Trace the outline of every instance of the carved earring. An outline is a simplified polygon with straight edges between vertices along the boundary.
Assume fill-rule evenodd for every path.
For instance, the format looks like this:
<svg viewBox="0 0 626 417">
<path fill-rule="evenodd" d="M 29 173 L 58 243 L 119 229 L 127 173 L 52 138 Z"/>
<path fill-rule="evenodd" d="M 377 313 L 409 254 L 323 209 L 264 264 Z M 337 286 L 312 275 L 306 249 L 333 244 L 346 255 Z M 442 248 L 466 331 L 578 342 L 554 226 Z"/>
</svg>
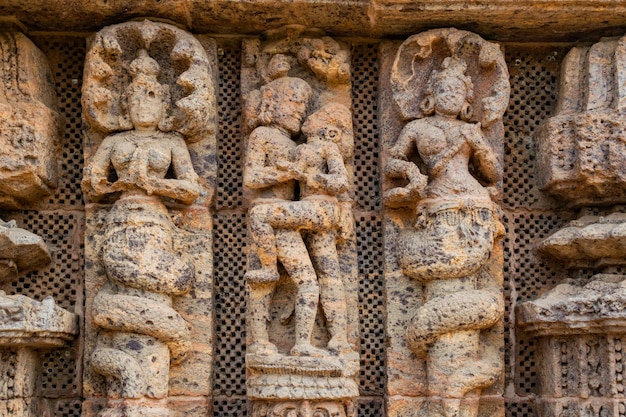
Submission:
<svg viewBox="0 0 626 417">
<path fill-rule="evenodd" d="M 469 121 L 473 115 L 473 109 L 470 103 L 466 102 L 462 105 L 461 112 L 461 116 L 462 120 L 467 121 Z"/>
<path fill-rule="evenodd" d="M 433 96 L 429 94 L 429 95 L 425 96 L 421 103 L 420 104 L 420 109 L 426 116 L 431 115 L 434 113 L 435 105 L 435 100 Z"/>
</svg>

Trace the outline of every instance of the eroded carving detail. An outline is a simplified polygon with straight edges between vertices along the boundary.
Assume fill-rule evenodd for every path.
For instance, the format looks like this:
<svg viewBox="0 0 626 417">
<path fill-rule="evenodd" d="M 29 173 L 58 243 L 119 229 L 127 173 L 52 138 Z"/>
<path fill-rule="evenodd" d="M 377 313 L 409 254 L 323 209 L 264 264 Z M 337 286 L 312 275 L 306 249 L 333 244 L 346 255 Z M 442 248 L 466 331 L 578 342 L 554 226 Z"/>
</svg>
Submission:
<svg viewBox="0 0 626 417">
<path fill-rule="evenodd" d="M 2 32 L 0 36 L 0 54 L 3 63 L 1 71 L 3 83 L 0 87 L 0 167 L 0 206 L 9 209 L 23 208 L 38 201 L 43 197 L 51 193 L 52 188 L 56 187 L 57 173 L 55 155 L 58 150 L 58 139 L 63 125 L 61 116 L 56 108 L 56 95 L 54 91 L 54 83 L 45 57 L 26 36 L 20 33 Z"/>
<path fill-rule="evenodd" d="M 355 300 L 354 220 L 352 214 L 352 183 L 351 168 L 354 143 L 350 107 L 349 54 L 346 47 L 329 38 L 307 33 L 299 28 L 288 28 L 282 32 L 270 35 L 265 45 L 252 40 L 245 45 L 244 94 L 246 98 L 246 125 L 250 132 L 247 142 L 244 182 L 250 200 L 249 230 L 255 253 L 246 276 L 250 289 L 248 326 L 249 344 L 246 360 L 250 372 L 247 383 L 248 396 L 256 400 L 311 400 L 311 403 L 254 402 L 255 415 L 290 415 L 295 412 L 305 415 L 345 415 L 343 402 L 320 404 L 313 400 L 349 400 L 359 394 L 355 378 L 358 371 L 358 354 L 355 349 L 357 323 L 349 311 Z"/>
<path fill-rule="evenodd" d="M 57 110 L 52 78 L 45 57 L 23 33 L 0 33 L 1 78 L 0 89 L 0 209 L 11 209 L 31 207 L 56 186 L 56 155 L 62 120 Z M 39 302 L 23 295 L 8 295 L 0 290 L 0 374 L 4 375 L 0 388 L 0 415 L 40 416 L 39 401 L 35 398 L 37 382 L 40 375 L 39 354 L 36 350 L 62 347 L 79 333 L 77 316 L 57 306 L 50 296 Z M 16 221 L 0 222 L 0 284 L 12 281 L 27 273 L 47 266 L 51 261 L 50 253 L 42 238 L 24 229 L 18 228 Z"/>
<path fill-rule="evenodd" d="M 547 191 L 576 205 L 590 205 L 623 203 L 626 199 L 626 144 L 623 139 L 626 135 L 626 85 L 625 81 L 626 37 L 604 40 L 589 47 L 574 47 L 566 56 L 562 65 L 558 101 L 555 115 L 547 120 L 537 131 L 539 174 L 540 185 Z"/>
<path fill-rule="evenodd" d="M 393 245 L 397 263 L 402 273 L 422 285 L 423 301 L 413 314 L 406 336 L 410 348 L 417 356 L 425 358 L 427 373 L 426 394 L 440 399 L 429 401 L 427 415 L 474 416 L 478 414 L 478 401 L 463 401 L 468 397 L 475 397 L 501 377 L 502 360 L 496 343 L 480 335 L 490 331 L 502 320 L 504 304 L 502 297 L 500 239 L 504 232 L 498 209 L 498 187 L 502 175 L 499 157 L 502 147 L 502 115 L 509 100 L 508 73 L 499 46 L 486 42 L 476 35 L 452 29 L 428 31 L 411 37 L 400 46 L 391 72 L 391 85 L 396 103 L 406 123 L 397 140 L 387 148 L 384 172 L 389 182 L 383 199 L 392 217 L 397 216 L 400 231 Z"/>
<path fill-rule="evenodd" d="M 106 136 L 89 162 L 83 180 L 83 190 L 92 201 L 114 202 L 104 221 L 103 232 L 97 243 L 99 257 L 107 278 L 92 300 L 90 314 L 93 325 L 99 329 L 96 345 L 90 357 L 91 369 L 106 378 L 108 406 L 101 416 L 173 415 L 165 400 L 171 390 L 170 367 L 180 363 L 191 352 L 193 327 L 177 308 L 177 298 L 182 297 L 197 285 L 195 278 L 203 274 L 195 269 L 211 266 L 200 263 L 198 248 L 210 251 L 210 216 L 205 205 L 210 203 L 212 191 L 201 183 L 193 165 L 187 142 L 211 142 L 214 102 L 210 64 L 206 53 L 198 41 L 188 34 L 171 26 L 144 21 L 112 26 L 98 33 L 92 43 L 85 71 L 83 102 L 93 135 Z M 196 372 L 206 376 L 206 370 L 199 368 Z M 190 242 L 200 246 L 189 248 Z M 210 394 L 203 389 L 198 394 Z"/>
<path fill-rule="evenodd" d="M 588 281 L 567 280 L 537 299 L 517 306 L 517 326 L 529 336 L 537 338 L 539 367 L 546 370 L 540 372 L 539 415 L 544 416 L 572 413 L 590 415 L 623 414 L 623 404 L 616 400 L 623 397 L 623 362 L 621 341 L 626 330 L 624 311 L 626 299 L 624 292 L 626 277 L 623 273 L 623 266 L 626 262 L 626 214 L 623 206 L 591 207 L 626 203 L 625 183 L 624 110 L 626 89 L 624 80 L 626 37 L 603 40 L 589 47 L 574 47 L 564 59 L 561 73 L 559 99 L 555 115 L 547 120 L 537 131 L 540 182 L 544 190 L 576 207 L 582 206 L 579 217 L 538 244 L 536 250 L 570 269 L 587 268 L 597 273 Z M 556 358 L 564 353 L 556 347 L 556 341 L 567 339 L 569 360 L 560 362 L 564 382 L 556 383 L 552 374 Z"/>
</svg>

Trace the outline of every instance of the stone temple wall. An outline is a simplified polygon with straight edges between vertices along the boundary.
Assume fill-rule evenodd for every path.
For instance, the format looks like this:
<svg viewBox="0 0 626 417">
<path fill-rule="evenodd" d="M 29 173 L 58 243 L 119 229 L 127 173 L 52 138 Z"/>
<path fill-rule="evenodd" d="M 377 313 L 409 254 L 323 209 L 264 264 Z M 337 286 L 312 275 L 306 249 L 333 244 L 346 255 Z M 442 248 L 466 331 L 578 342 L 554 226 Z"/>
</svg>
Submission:
<svg viewBox="0 0 626 417">
<path fill-rule="evenodd" d="M 537 253 L 536 248 L 539 243 L 577 217 L 578 211 L 540 191 L 537 128 L 556 111 L 562 62 L 576 40 L 569 36 L 568 42 L 501 42 L 510 77 L 510 100 L 503 117 L 504 133 L 502 196 L 502 221 L 506 230 L 503 240 L 504 258 L 504 378 L 498 391 L 504 396 L 504 409 L 507 417 L 532 417 L 546 414 L 540 412 L 542 357 L 538 340 L 527 335 L 516 327 L 516 306 L 534 300 L 568 278 L 574 278 L 580 286 L 591 281 L 592 269 L 581 269 L 573 275 L 559 263 Z M 50 250 L 52 261 L 49 265 L 3 285 L 2 289 L 9 295 L 21 294 L 39 301 L 51 295 L 58 306 L 78 315 L 80 334 L 64 346 L 40 352 L 36 396 L 41 399 L 40 415 L 59 417 L 95 416 L 102 405 L 97 402 L 84 402 L 89 396 L 84 391 L 85 313 L 85 267 L 86 210 L 81 188 L 84 166 L 83 148 L 85 127 L 81 107 L 81 92 L 89 32 L 59 33 L 46 31 L 29 34 L 29 38 L 44 54 L 52 71 L 59 109 L 66 122 L 57 157 L 61 171 L 56 191 L 26 211 L 6 210 L 1 213 L 4 220 L 14 219 L 19 227 L 41 236 Z M 216 36 L 217 80 L 215 87 L 217 102 L 217 175 L 213 207 L 214 344 L 212 390 L 208 415 L 224 417 L 243 417 L 254 413 L 246 394 L 246 305 L 249 293 L 244 276 L 251 248 L 247 230 L 249 202 L 244 193 L 244 112 L 241 93 L 242 45 L 248 37 L 229 34 Z M 354 206 L 358 276 L 358 329 L 360 336 L 357 411 L 359 417 L 382 417 L 386 415 L 388 360 L 387 297 L 385 293 L 383 175 L 381 162 L 383 127 L 382 123 L 381 74 L 385 44 L 399 45 L 401 41 L 367 37 L 334 37 L 348 46 L 350 53 L 354 139 Z M 10 363 L 17 350 L 2 350 L 1 384 L 8 384 L 15 372 Z M 617 413 L 596 412 L 598 416 L 618 417 Z M 600 39 L 587 35 L 590 44 Z M 487 39 L 499 42 L 496 34 Z M 626 415 L 620 407 L 619 416 Z"/>
</svg>

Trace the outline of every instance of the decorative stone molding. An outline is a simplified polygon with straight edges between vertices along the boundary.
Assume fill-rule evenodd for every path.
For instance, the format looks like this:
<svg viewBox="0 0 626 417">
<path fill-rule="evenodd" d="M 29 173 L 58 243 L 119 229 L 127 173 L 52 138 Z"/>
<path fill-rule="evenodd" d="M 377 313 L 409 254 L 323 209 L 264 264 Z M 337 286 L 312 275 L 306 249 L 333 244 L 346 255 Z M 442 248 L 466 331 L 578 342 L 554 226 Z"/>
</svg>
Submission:
<svg viewBox="0 0 626 417">
<path fill-rule="evenodd" d="M 98 397 L 107 396 L 101 416 L 171 416 L 176 412 L 170 405 L 171 399 L 193 397 L 186 402 L 200 403 L 199 415 L 205 415 L 210 400 L 213 348 L 211 204 L 216 177 L 215 140 L 215 48 L 209 39 L 201 41 L 172 25 L 143 21 L 106 27 L 91 39 L 85 67 L 83 89 L 83 114 L 88 126 L 85 170 L 82 186 L 88 200 L 87 256 L 93 266 L 87 270 L 87 340 L 85 390 L 91 402 L 99 403 Z"/>
<path fill-rule="evenodd" d="M 503 362 L 501 354 L 504 305 L 502 290 L 502 237 L 504 233 L 498 206 L 500 182 L 502 178 L 501 159 L 503 133 L 502 118 L 509 96 L 508 72 L 499 45 L 485 41 L 476 34 L 452 29 L 437 29 L 412 36 L 397 48 L 394 61 L 383 64 L 391 94 L 386 96 L 383 105 L 389 108 L 384 115 L 383 159 L 384 187 L 383 201 L 387 208 L 385 230 L 389 349 L 388 354 L 388 415 L 473 416 L 489 414 L 486 403 L 502 407 L 500 399 Z M 393 56 L 394 45 L 387 45 L 382 56 Z M 494 396 L 481 402 L 481 393 Z"/>
<path fill-rule="evenodd" d="M 359 365 L 358 347 L 357 284 L 354 225 L 352 210 L 352 155 L 354 147 L 350 92 L 350 55 L 346 46 L 316 31 L 308 31 L 299 27 L 288 27 L 283 30 L 268 34 L 265 41 L 255 39 L 244 41 L 242 87 L 245 100 L 246 150 L 244 173 L 245 194 L 250 204 L 248 218 L 252 249 L 246 278 L 250 289 L 248 304 L 247 396 L 252 400 L 252 411 L 255 416 L 319 415 L 330 416 L 355 416 L 354 398 L 359 394 L 357 380 Z M 296 183 L 299 187 L 299 199 L 295 195 Z"/>
<path fill-rule="evenodd" d="M 0 205 L 6 209 L 22 209 L 37 202 L 43 197 L 49 195 L 57 183 L 57 169 L 55 157 L 58 150 L 58 140 L 62 127 L 62 118 L 58 112 L 53 80 L 46 59 L 38 48 L 24 35 L 18 32 L 1 32 L 0 37 L 0 55 L 4 63 L 1 71 L 3 81 L 0 87 L 0 172 Z"/>
</svg>

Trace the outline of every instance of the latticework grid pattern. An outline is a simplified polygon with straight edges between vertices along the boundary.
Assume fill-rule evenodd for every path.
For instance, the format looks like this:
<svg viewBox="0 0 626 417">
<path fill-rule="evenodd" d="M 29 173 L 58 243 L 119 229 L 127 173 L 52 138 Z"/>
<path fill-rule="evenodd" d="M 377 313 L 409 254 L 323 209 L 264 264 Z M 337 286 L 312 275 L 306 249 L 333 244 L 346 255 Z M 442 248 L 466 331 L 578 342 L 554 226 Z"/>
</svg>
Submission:
<svg viewBox="0 0 626 417">
<path fill-rule="evenodd" d="M 241 47 L 239 43 L 224 43 L 218 49 L 219 85 L 217 89 L 219 122 L 218 127 L 218 177 L 216 195 L 216 208 L 219 210 L 223 208 L 234 208 L 242 205 L 243 181 L 242 165 L 243 161 L 243 148 L 241 130 L 242 124 L 240 78 L 241 56 Z"/>
<path fill-rule="evenodd" d="M 245 316 L 247 295 L 244 276 L 246 269 L 246 258 L 244 254 L 246 246 L 246 224 L 245 215 L 240 213 L 218 213 L 215 218 L 215 275 L 216 279 L 215 296 L 216 320 L 216 337 L 213 392 L 216 397 L 223 396 L 245 396 L 245 352 L 246 337 Z"/>
<path fill-rule="evenodd" d="M 511 95 L 508 108 L 504 116 L 505 133 L 504 156 L 504 187 L 503 206 L 510 208 L 530 208 L 547 207 L 553 204 L 550 199 L 541 193 L 535 180 L 536 176 L 535 140 L 534 133 L 537 127 L 550 115 L 555 104 L 558 91 L 557 79 L 559 63 L 568 49 L 561 47 L 549 47 L 533 48 L 513 46 L 505 46 L 506 60 L 510 73 Z"/>
<path fill-rule="evenodd" d="M 42 37 L 33 39 L 36 43 L 48 57 L 49 63 L 55 82 L 55 87 L 59 109 L 65 120 L 64 133 L 60 142 L 61 152 L 59 159 L 59 183 L 54 195 L 48 199 L 47 204 L 49 208 L 81 208 L 83 204 L 82 194 L 80 186 L 83 168 L 81 91 L 85 53 L 85 39 L 81 37 Z"/>
<path fill-rule="evenodd" d="M 378 162 L 378 134 L 377 104 L 378 96 L 378 71 L 377 56 L 378 48 L 376 44 L 355 44 L 352 48 L 352 80 L 353 102 L 353 116 L 355 140 L 355 158 L 354 162 L 355 180 L 355 197 L 357 206 L 364 210 L 374 210 L 379 208 L 381 202 L 379 181 Z"/>
<path fill-rule="evenodd" d="M 384 314 L 382 256 L 382 222 L 376 215 L 371 216 L 361 216 L 356 219 L 358 251 L 359 279 L 360 362 L 361 360 L 360 385 L 361 395 L 382 395 L 384 391 L 385 369 L 385 360 L 384 343 L 385 339 L 384 324 Z"/>
</svg>

